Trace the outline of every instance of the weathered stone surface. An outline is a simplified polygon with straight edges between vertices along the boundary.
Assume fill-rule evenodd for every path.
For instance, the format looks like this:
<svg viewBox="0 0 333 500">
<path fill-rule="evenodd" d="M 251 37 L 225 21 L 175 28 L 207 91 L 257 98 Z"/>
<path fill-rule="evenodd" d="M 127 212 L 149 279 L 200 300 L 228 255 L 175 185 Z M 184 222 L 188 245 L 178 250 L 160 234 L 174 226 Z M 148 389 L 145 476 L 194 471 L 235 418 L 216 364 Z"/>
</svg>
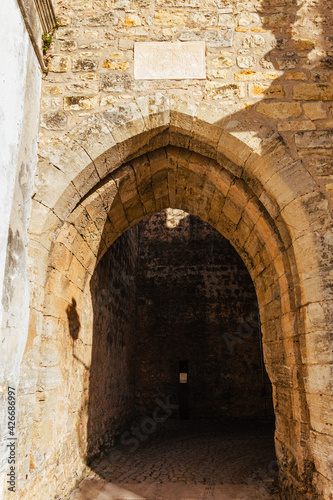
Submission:
<svg viewBox="0 0 333 500">
<path fill-rule="evenodd" d="M 186 32 L 179 36 L 179 41 L 205 41 L 209 46 L 218 48 L 227 47 L 232 47 L 233 43 L 233 29 L 228 29 L 224 30 L 222 29 L 218 31 L 210 30 L 204 30 L 192 32 Z"/>
<path fill-rule="evenodd" d="M 206 87 L 206 97 L 210 99 L 218 99 L 220 98 L 225 99 L 229 99 L 245 97 L 245 90 L 243 84 L 233 83 L 223 84 L 216 82 L 207 82 Z"/>
<path fill-rule="evenodd" d="M 56 55 L 51 57 L 48 64 L 48 70 L 51 72 L 60 73 L 64 73 L 68 72 L 70 65 L 70 57 L 68 56 L 56 56 Z"/>
<path fill-rule="evenodd" d="M 67 125 L 67 118 L 66 114 L 62 111 L 58 111 L 56 112 L 46 113 L 42 115 L 40 125 L 44 128 L 50 130 L 62 130 L 66 129 Z"/>
<path fill-rule="evenodd" d="M 111 91 L 119 92 L 124 91 L 130 88 L 132 84 L 131 79 L 129 75 L 113 74 L 101 74 L 100 86 L 101 90 L 106 91 L 113 92 Z"/>
<path fill-rule="evenodd" d="M 261 84 L 249 84 L 249 93 L 250 97 L 254 97 L 266 99 L 277 98 L 281 98 L 285 96 L 284 86 L 275 84 L 272 85 L 266 84 L 265 83 Z"/>
<path fill-rule="evenodd" d="M 241 68 L 245 68 L 243 69 L 249 68 L 255 66 L 256 62 L 256 58 L 252 56 L 238 56 L 237 59 L 237 65 Z"/>
<path fill-rule="evenodd" d="M 299 100 L 306 100 L 333 101 L 333 84 L 325 83 L 312 84 L 308 83 L 308 84 L 302 83 L 304 84 L 299 84 L 294 86 L 293 91 L 293 98 Z"/>
<path fill-rule="evenodd" d="M 295 136 L 296 145 L 301 148 L 333 148 L 333 130 L 327 131 L 321 131 L 311 132 L 297 133 Z"/>
<path fill-rule="evenodd" d="M 312 120 L 324 119 L 327 115 L 327 111 L 323 108 L 323 103 L 319 102 L 313 102 L 309 103 L 304 103 L 303 106 L 304 112 L 307 117 Z"/>
<path fill-rule="evenodd" d="M 97 62 L 91 59 L 87 58 L 81 58 L 77 59 L 73 59 L 72 64 L 72 71 L 76 72 L 83 71 L 91 72 L 96 70 L 98 65 Z"/>
<path fill-rule="evenodd" d="M 235 80 L 238 81 L 257 81 L 274 80 L 279 78 L 279 74 L 275 73 L 248 71 L 244 71 L 239 73 L 235 73 Z"/>
<path fill-rule="evenodd" d="M 278 102 L 280 103 L 268 103 L 260 102 L 256 108 L 257 111 L 271 118 L 282 119 L 280 118 L 299 117 L 302 113 L 302 106 L 298 103 Z"/>
<path fill-rule="evenodd" d="M 146 43 L 136 43 L 134 47 L 134 79 L 206 79 L 205 51 L 205 44 L 202 42 L 195 42 L 173 43 L 165 42 L 153 43 L 150 42 Z"/>
<path fill-rule="evenodd" d="M 208 64 L 214 67 L 219 68 L 228 68 L 234 65 L 235 64 L 234 60 L 229 57 L 224 56 L 220 56 L 220 57 L 208 61 Z"/>
<path fill-rule="evenodd" d="M 98 96 L 88 97 L 90 96 L 69 96 L 64 98 L 64 109 L 66 110 L 95 109 L 98 103 Z"/>
</svg>

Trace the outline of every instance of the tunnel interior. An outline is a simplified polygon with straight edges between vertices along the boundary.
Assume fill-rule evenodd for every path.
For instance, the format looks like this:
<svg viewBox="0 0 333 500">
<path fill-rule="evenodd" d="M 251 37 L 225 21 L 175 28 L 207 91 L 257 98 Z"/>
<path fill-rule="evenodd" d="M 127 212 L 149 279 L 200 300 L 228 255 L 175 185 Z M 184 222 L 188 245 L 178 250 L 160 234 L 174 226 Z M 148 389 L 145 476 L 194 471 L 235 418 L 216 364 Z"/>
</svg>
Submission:
<svg viewBox="0 0 333 500">
<path fill-rule="evenodd" d="M 143 441 L 168 419 L 175 420 L 186 418 L 192 421 L 249 422 L 269 422 L 273 427 L 274 415 L 270 382 L 263 364 L 259 315 L 255 290 L 247 269 L 237 253 L 226 239 L 206 222 L 181 210 L 167 209 L 142 220 L 117 239 L 99 263 L 92 278 L 90 288 L 93 306 L 93 340 L 89 387 L 88 420 L 88 458 L 92 460 L 121 440 L 135 443 L 132 433 L 133 425 L 137 425 L 139 440 Z"/>
</svg>

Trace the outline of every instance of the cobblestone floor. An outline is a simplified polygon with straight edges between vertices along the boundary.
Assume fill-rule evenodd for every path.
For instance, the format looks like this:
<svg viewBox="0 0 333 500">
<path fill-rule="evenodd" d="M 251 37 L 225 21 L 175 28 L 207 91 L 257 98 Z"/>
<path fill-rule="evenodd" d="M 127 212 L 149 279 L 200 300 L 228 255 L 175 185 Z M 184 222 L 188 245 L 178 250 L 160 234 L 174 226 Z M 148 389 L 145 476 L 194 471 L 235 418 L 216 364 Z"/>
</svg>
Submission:
<svg viewBox="0 0 333 500">
<path fill-rule="evenodd" d="M 277 473 L 273 440 L 273 428 L 271 424 L 228 424 L 209 421 L 185 421 L 169 420 L 163 424 L 153 433 L 140 443 L 133 452 L 134 442 L 121 444 L 115 447 L 109 455 L 91 465 L 91 471 L 72 494 L 69 500 L 200 500 L 239 500 L 256 499 L 260 500 L 279 499 L 274 483 Z"/>
</svg>

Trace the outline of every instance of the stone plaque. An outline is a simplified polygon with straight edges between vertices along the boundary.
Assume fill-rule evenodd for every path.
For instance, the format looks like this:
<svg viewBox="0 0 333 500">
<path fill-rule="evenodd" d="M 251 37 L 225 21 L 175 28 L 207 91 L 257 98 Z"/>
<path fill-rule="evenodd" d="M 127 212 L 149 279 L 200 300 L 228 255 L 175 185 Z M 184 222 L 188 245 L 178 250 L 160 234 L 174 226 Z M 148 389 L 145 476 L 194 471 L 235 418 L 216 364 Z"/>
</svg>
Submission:
<svg viewBox="0 0 333 500">
<path fill-rule="evenodd" d="M 205 41 L 194 41 L 192 42 L 137 42 L 134 46 L 134 78 L 138 80 L 174 79 L 178 80 L 183 79 L 206 79 L 205 49 Z"/>
</svg>

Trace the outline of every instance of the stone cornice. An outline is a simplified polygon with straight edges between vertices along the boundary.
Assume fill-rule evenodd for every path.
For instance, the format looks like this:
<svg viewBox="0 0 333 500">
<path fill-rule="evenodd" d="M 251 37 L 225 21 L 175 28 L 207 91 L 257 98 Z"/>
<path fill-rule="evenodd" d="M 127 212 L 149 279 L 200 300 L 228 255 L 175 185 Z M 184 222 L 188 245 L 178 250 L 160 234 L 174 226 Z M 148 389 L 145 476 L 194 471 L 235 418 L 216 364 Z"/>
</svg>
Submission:
<svg viewBox="0 0 333 500">
<path fill-rule="evenodd" d="M 46 68 L 43 57 L 42 42 L 41 36 L 43 32 L 49 33 L 54 27 L 56 23 L 56 20 L 51 0 L 17 0 L 28 33 L 35 52 L 42 70 L 46 72 Z"/>
</svg>

